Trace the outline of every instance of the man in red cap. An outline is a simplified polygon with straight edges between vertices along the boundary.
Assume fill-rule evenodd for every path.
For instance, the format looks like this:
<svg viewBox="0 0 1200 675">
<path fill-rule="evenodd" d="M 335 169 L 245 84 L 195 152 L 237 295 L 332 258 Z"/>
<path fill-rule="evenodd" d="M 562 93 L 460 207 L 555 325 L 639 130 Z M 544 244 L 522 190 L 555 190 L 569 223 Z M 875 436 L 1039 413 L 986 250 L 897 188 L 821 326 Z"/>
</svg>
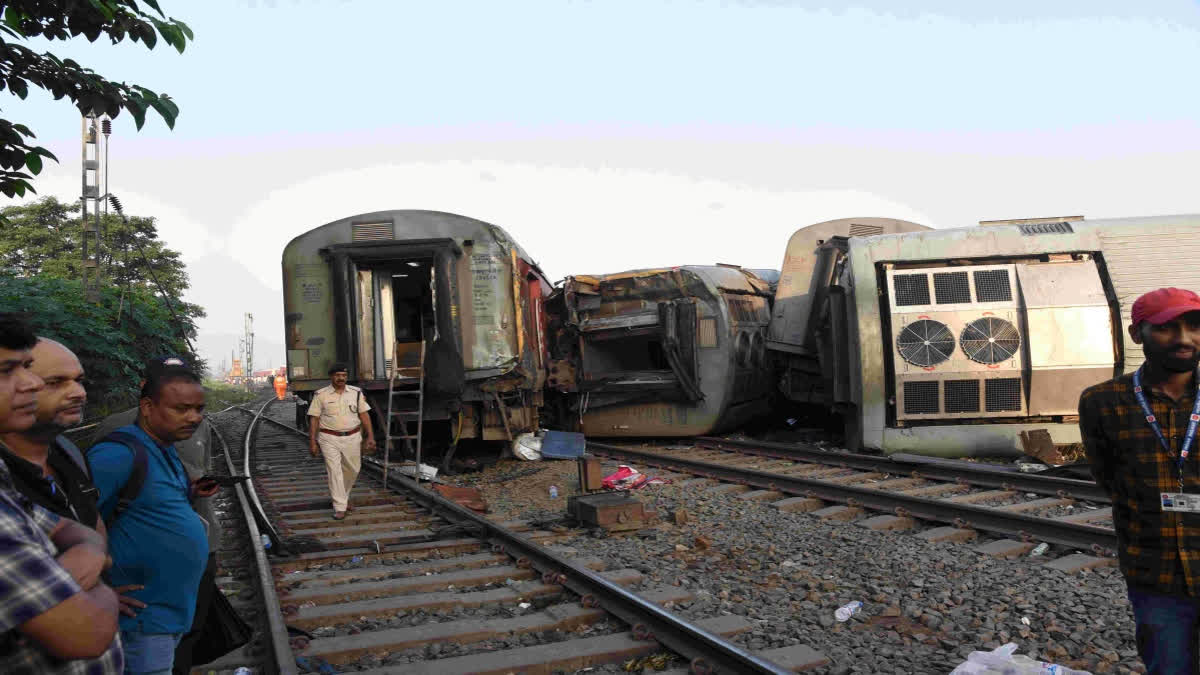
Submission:
<svg viewBox="0 0 1200 675">
<path fill-rule="evenodd" d="M 1196 447 L 1197 428 L 1200 424 L 1197 366 L 1200 361 L 1200 296 L 1190 291 L 1164 287 L 1140 296 L 1132 307 L 1129 333 L 1133 342 L 1141 345 L 1146 360 L 1137 370 L 1083 391 L 1079 406 L 1081 432 L 1097 483 L 1112 496 L 1114 527 L 1118 536 L 1120 569 L 1125 577 L 1135 621 L 1138 652 L 1151 675 L 1197 673 L 1196 637 L 1200 608 L 1200 454 Z"/>
</svg>

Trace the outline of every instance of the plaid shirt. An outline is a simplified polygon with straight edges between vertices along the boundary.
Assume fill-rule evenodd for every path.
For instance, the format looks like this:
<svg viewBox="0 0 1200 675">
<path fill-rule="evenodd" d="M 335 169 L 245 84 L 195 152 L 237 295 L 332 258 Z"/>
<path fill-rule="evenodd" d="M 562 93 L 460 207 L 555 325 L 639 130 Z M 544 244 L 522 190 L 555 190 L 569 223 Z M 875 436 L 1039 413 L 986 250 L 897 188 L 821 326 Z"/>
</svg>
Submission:
<svg viewBox="0 0 1200 675">
<path fill-rule="evenodd" d="M 1195 383 L 1191 384 L 1178 402 L 1147 387 L 1143 390 L 1171 448 L 1170 454 L 1164 450 L 1146 420 L 1133 392 L 1132 373 L 1089 388 L 1081 396 L 1079 407 L 1081 433 L 1096 482 L 1112 496 L 1114 524 L 1118 539 L 1120 567 L 1129 585 L 1145 590 L 1181 596 L 1200 596 L 1200 513 L 1163 512 L 1159 493 L 1179 491 L 1179 474 L 1176 463 L 1195 397 Z M 1200 493 L 1200 451 L 1194 446 L 1183 467 L 1184 493 Z"/>
<path fill-rule="evenodd" d="M 36 505 L 15 490 L 6 465 L 0 461 L 0 671 L 8 675 L 34 675 L 50 673 L 68 675 L 116 675 L 123 671 L 123 655 L 119 637 L 115 638 L 109 649 L 98 658 L 63 661 L 55 658 L 17 630 L 18 626 L 53 608 L 81 591 L 79 585 L 55 560 L 56 548 L 48 536 L 60 519 L 57 515 Z"/>
</svg>

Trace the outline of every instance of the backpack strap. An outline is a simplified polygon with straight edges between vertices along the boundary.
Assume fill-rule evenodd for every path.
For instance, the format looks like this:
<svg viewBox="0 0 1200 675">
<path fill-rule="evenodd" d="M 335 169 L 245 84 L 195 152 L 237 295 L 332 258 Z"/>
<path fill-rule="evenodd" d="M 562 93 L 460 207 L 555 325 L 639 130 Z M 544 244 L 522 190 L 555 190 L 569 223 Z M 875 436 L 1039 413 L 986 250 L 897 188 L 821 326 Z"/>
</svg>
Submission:
<svg viewBox="0 0 1200 675">
<path fill-rule="evenodd" d="M 91 479 L 92 474 L 90 468 L 85 459 L 82 451 L 69 439 L 64 435 L 60 435 L 55 438 L 54 444 L 66 454 L 83 473 L 87 478 Z"/>
<path fill-rule="evenodd" d="M 106 526 L 110 526 L 131 504 L 139 495 L 144 485 L 148 469 L 148 455 L 144 442 L 134 434 L 117 429 L 106 436 L 101 442 L 112 442 L 120 444 L 130 449 L 133 455 L 133 462 L 130 475 L 118 494 L 117 502 L 111 515 L 105 522 Z"/>
</svg>

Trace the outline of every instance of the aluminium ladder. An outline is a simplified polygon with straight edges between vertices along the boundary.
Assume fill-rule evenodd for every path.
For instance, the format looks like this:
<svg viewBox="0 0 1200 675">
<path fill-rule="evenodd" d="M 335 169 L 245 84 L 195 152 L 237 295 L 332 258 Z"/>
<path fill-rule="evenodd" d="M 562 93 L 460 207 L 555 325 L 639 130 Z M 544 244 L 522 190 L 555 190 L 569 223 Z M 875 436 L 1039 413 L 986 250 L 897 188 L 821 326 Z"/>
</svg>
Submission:
<svg viewBox="0 0 1200 675">
<path fill-rule="evenodd" d="M 384 486 L 386 490 L 391 446 L 394 440 L 403 440 L 405 445 L 414 449 L 416 466 L 413 477 L 419 485 L 421 479 L 421 463 L 424 401 L 424 383 L 426 342 L 422 339 L 419 354 L 417 366 L 399 366 L 399 342 L 394 344 L 392 356 L 392 368 L 389 380 L 388 413 L 384 457 Z M 396 402 L 397 397 L 416 397 L 416 409 L 406 406 L 397 410 Z M 406 380 L 416 379 L 415 389 L 407 382 L 398 383 L 398 379 Z M 408 426 L 412 423 L 416 423 L 415 434 Z M 399 377 L 403 371 L 404 377 Z"/>
</svg>

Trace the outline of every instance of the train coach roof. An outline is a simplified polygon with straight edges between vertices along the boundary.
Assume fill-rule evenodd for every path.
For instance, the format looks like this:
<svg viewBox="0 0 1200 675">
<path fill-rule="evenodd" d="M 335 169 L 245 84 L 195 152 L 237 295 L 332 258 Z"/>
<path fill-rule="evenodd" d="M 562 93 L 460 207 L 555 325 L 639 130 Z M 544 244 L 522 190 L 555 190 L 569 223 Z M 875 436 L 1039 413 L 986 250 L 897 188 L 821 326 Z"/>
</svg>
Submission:
<svg viewBox="0 0 1200 675">
<path fill-rule="evenodd" d="M 318 248 L 341 243 L 357 243 L 353 235 L 352 226 L 360 224 L 393 222 L 394 238 L 379 241 L 396 241 L 443 238 L 460 240 L 475 238 L 481 230 L 489 233 L 498 241 L 516 250 L 519 257 L 533 264 L 533 260 L 514 238 L 500 226 L 470 217 L 452 213 L 428 210 L 389 210 L 359 214 L 336 220 L 312 229 L 295 237 L 286 245 L 285 250 L 306 246 L 310 240 L 315 241 Z"/>
<path fill-rule="evenodd" d="M 747 292 L 766 293 L 769 280 L 763 278 L 753 270 L 727 265 L 684 265 L 675 267 L 632 270 L 604 275 L 574 275 L 567 278 L 565 282 L 598 287 L 602 285 L 615 283 L 626 280 L 669 275 L 679 270 L 687 271 L 718 289 Z"/>
<path fill-rule="evenodd" d="M 1060 238 L 1055 235 L 1068 235 L 1061 238 L 1062 243 L 1068 246 L 1106 234 L 1125 232 L 1133 233 L 1147 227 L 1200 228 L 1200 213 L 1172 215 L 1134 217 L 1087 220 L 1083 219 L 1044 219 L 1040 222 L 1013 223 L 999 222 L 951 228 L 935 228 L 916 231 L 881 234 L 860 238 L 860 245 L 872 242 L 901 242 L 905 245 L 915 242 L 933 242 L 945 240 L 970 241 L 1014 237 L 1029 237 L 1031 241 L 1045 236 L 1041 246 Z"/>
</svg>

